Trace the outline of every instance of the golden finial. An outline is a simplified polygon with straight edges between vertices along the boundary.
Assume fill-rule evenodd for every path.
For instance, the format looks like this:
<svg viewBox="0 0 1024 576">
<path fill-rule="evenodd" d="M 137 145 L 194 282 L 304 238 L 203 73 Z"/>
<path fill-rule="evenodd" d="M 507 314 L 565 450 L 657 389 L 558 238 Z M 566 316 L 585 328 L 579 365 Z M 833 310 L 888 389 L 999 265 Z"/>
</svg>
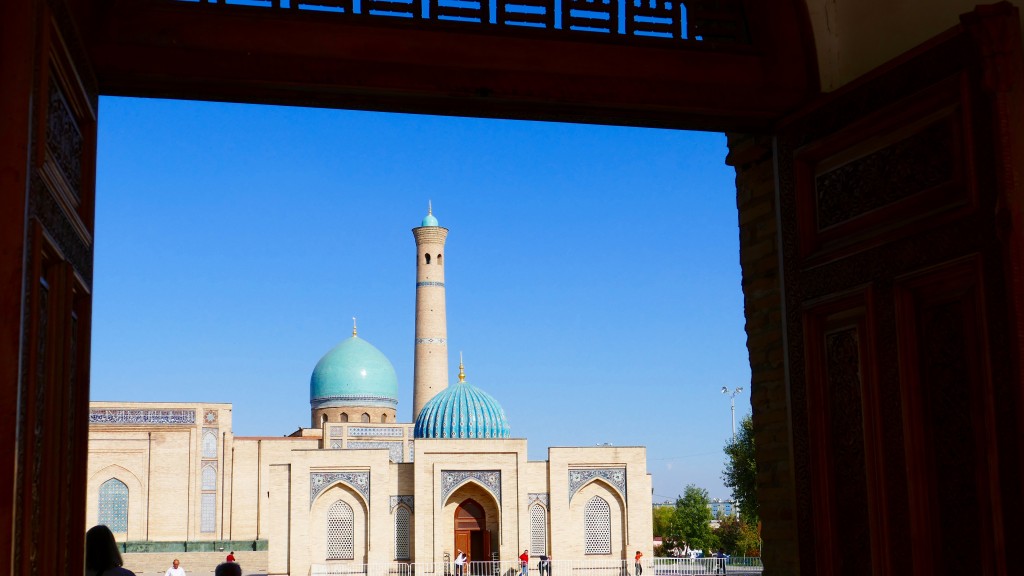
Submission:
<svg viewBox="0 0 1024 576">
<path fill-rule="evenodd" d="M 357 336 L 357 332 L 356 317 L 352 317 L 353 323 L 352 336 L 355 337 Z"/>
<path fill-rule="evenodd" d="M 458 378 L 460 383 L 465 383 L 465 377 L 462 352 L 460 350 L 460 355 L 459 374 Z"/>
</svg>

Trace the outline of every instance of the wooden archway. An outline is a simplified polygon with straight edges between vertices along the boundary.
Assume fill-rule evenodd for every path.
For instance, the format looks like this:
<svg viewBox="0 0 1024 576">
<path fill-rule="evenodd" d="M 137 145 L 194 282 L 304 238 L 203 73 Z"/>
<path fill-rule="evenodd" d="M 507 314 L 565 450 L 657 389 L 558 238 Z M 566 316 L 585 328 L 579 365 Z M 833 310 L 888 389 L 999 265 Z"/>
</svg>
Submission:
<svg viewBox="0 0 1024 576">
<path fill-rule="evenodd" d="M 486 527 L 487 523 L 486 513 L 483 506 L 470 497 L 460 503 L 454 512 L 454 535 L 455 549 L 464 551 L 469 558 L 470 562 L 490 560 L 491 549 L 490 544 L 490 534 Z"/>
</svg>

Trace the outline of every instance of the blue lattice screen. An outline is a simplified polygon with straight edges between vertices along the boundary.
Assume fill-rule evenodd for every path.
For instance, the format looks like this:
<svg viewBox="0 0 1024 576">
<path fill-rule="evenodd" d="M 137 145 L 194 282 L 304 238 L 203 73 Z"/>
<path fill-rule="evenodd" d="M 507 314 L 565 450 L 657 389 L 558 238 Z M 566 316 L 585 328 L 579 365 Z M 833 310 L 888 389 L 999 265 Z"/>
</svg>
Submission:
<svg viewBox="0 0 1024 576">
<path fill-rule="evenodd" d="M 128 488 L 124 483 L 115 478 L 111 478 L 100 485 L 99 489 L 98 524 L 105 525 L 114 533 L 127 533 L 128 515 Z"/>
</svg>

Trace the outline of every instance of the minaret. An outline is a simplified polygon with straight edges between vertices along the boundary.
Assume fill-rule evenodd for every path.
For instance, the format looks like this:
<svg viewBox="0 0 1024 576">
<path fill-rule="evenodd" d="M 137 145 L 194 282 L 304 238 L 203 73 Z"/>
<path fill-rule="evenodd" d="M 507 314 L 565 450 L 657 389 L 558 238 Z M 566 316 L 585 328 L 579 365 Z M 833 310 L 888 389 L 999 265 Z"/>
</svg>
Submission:
<svg viewBox="0 0 1024 576">
<path fill-rule="evenodd" d="M 424 405 L 432 398 L 447 387 L 448 377 L 448 360 L 444 270 L 444 246 L 448 230 L 438 225 L 438 221 L 432 214 L 432 208 L 428 202 L 428 214 L 423 220 L 421 226 L 413 229 L 417 250 L 416 283 L 416 300 L 413 421 L 415 421 Z"/>
</svg>

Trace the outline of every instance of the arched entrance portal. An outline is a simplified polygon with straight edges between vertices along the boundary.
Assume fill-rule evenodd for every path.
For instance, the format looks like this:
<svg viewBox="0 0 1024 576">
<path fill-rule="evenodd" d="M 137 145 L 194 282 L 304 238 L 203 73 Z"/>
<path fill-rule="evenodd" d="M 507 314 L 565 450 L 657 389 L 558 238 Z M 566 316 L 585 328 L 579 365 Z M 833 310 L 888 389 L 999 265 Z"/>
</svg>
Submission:
<svg viewBox="0 0 1024 576">
<path fill-rule="evenodd" d="M 466 499 L 460 503 L 456 509 L 454 517 L 454 535 L 455 549 L 466 553 L 470 561 L 469 574 L 484 573 L 484 567 L 482 563 L 490 560 L 491 550 L 490 544 L 491 540 L 489 531 L 487 530 L 486 513 L 483 507 L 473 499 Z"/>
</svg>

